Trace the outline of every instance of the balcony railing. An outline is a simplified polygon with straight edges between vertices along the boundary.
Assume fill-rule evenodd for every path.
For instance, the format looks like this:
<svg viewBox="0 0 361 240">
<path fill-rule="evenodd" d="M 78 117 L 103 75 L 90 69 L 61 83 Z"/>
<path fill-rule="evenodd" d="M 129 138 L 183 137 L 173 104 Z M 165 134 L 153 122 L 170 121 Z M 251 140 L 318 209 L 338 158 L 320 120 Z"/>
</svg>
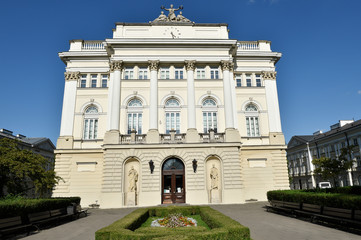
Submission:
<svg viewBox="0 0 361 240">
<path fill-rule="evenodd" d="M 83 41 L 82 46 L 82 51 L 100 51 L 105 49 L 104 46 L 103 42 L 101 41 Z"/>
<path fill-rule="evenodd" d="M 237 42 L 238 50 L 245 51 L 256 51 L 260 50 L 259 43 L 256 41 L 239 41 L 241 42 Z"/>
<path fill-rule="evenodd" d="M 163 143 L 181 143 L 185 142 L 185 138 L 186 134 L 176 134 L 171 133 L 169 134 L 160 134 L 160 142 Z"/>
<path fill-rule="evenodd" d="M 224 133 L 207 133 L 209 134 L 203 133 L 199 133 L 201 142 L 224 142 Z"/>
<path fill-rule="evenodd" d="M 129 134 L 127 135 L 121 135 L 120 139 L 120 143 L 123 144 L 128 144 L 141 143 L 145 143 L 146 138 L 146 134 L 142 134 L 138 135 L 134 134 Z"/>
</svg>

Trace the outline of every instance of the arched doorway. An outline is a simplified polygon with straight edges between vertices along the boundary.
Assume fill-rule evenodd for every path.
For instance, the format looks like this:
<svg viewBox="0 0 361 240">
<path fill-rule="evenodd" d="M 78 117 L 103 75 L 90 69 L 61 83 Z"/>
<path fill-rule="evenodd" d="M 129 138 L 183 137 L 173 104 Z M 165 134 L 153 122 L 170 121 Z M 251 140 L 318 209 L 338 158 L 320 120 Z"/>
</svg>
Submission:
<svg viewBox="0 0 361 240">
<path fill-rule="evenodd" d="M 185 176 L 184 165 L 182 161 L 176 158 L 170 158 L 164 162 L 162 169 L 162 204 L 181 203 L 185 203 Z"/>
</svg>

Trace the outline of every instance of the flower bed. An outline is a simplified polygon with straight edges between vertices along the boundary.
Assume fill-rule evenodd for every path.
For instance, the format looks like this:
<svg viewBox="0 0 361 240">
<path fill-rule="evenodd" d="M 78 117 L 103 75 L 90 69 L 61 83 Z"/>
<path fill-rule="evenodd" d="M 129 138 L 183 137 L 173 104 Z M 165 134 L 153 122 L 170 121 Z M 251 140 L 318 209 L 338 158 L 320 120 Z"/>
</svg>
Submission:
<svg viewBox="0 0 361 240">
<path fill-rule="evenodd" d="M 173 206 L 167 207 L 144 208 L 138 209 L 121 219 L 106 227 L 99 230 L 95 233 L 96 240 L 121 239 L 125 239 L 129 240 L 134 239 L 140 240 L 151 239 L 178 239 L 190 239 L 211 240 L 213 239 L 246 240 L 250 239 L 249 229 L 230 218 L 215 210 L 209 207 L 190 206 L 184 207 L 178 207 Z M 201 219 L 208 225 L 209 229 L 206 227 L 198 225 L 197 227 L 174 227 L 170 228 L 166 227 L 141 227 L 150 217 L 154 217 L 154 220 L 168 216 L 170 214 L 181 214 L 184 216 L 190 217 L 200 215 Z"/>
<path fill-rule="evenodd" d="M 195 219 L 188 217 L 182 216 L 184 215 L 177 213 L 179 214 L 171 214 L 163 218 L 157 219 L 153 221 L 152 220 L 151 227 L 166 227 L 170 228 L 181 227 L 188 227 L 197 226 L 197 222 Z"/>
</svg>

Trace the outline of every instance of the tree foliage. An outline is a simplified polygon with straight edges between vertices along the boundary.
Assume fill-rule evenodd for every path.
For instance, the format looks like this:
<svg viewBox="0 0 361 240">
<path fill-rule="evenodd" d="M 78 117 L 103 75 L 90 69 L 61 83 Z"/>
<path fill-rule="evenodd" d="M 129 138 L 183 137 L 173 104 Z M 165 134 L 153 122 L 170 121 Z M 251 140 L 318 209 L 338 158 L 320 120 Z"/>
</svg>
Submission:
<svg viewBox="0 0 361 240">
<path fill-rule="evenodd" d="M 322 157 L 317 159 L 313 159 L 312 162 L 315 166 L 314 173 L 320 175 L 322 179 L 332 179 L 334 183 L 334 186 L 337 186 L 337 178 L 340 174 L 345 172 L 352 167 L 353 163 L 353 161 L 351 157 L 351 154 L 353 146 L 349 146 L 341 149 L 341 153 L 337 158 L 335 157 L 331 158 L 327 157 Z"/>
<path fill-rule="evenodd" d="M 56 175 L 52 167 L 48 168 L 52 163 L 47 159 L 40 155 L 24 149 L 19 149 L 19 142 L 16 140 L 6 138 L 2 138 L 0 141 L 0 198 L 5 195 L 4 189 L 9 194 L 25 194 L 29 189 L 35 188 L 35 192 L 41 197 L 55 186 L 61 178 Z"/>
</svg>

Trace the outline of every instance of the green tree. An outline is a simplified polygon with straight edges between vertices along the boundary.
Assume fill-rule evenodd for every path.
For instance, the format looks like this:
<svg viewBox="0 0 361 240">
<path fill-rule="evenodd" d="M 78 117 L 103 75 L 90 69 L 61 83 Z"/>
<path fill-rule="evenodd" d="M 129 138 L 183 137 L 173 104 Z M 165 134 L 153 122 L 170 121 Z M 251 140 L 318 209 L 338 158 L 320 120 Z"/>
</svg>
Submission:
<svg viewBox="0 0 361 240">
<path fill-rule="evenodd" d="M 313 159 L 312 162 L 315 166 L 314 173 L 319 175 L 323 179 L 332 179 L 335 187 L 336 185 L 337 187 L 337 178 L 341 173 L 345 172 L 352 167 L 353 163 L 351 156 L 352 149 L 353 145 L 348 147 L 344 148 L 341 149 L 341 154 L 336 158 L 322 157 L 317 159 Z"/>
<path fill-rule="evenodd" d="M 6 138 L 2 138 L 0 141 L 0 198 L 5 195 L 4 191 L 6 186 L 7 193 L 16 194 L 25 194 L 29 189 L 35 188 L 35 192 L 41 197 L 55 186 L 61 179 L 60 177 L 56 176 L 55 171 L 48 167 L 53 164 L 47 159 L 40 155 L 32 152 L 29 150 L 23 150 L 19 148 L 19 142 L 16 140 Z"/>
</svg>

